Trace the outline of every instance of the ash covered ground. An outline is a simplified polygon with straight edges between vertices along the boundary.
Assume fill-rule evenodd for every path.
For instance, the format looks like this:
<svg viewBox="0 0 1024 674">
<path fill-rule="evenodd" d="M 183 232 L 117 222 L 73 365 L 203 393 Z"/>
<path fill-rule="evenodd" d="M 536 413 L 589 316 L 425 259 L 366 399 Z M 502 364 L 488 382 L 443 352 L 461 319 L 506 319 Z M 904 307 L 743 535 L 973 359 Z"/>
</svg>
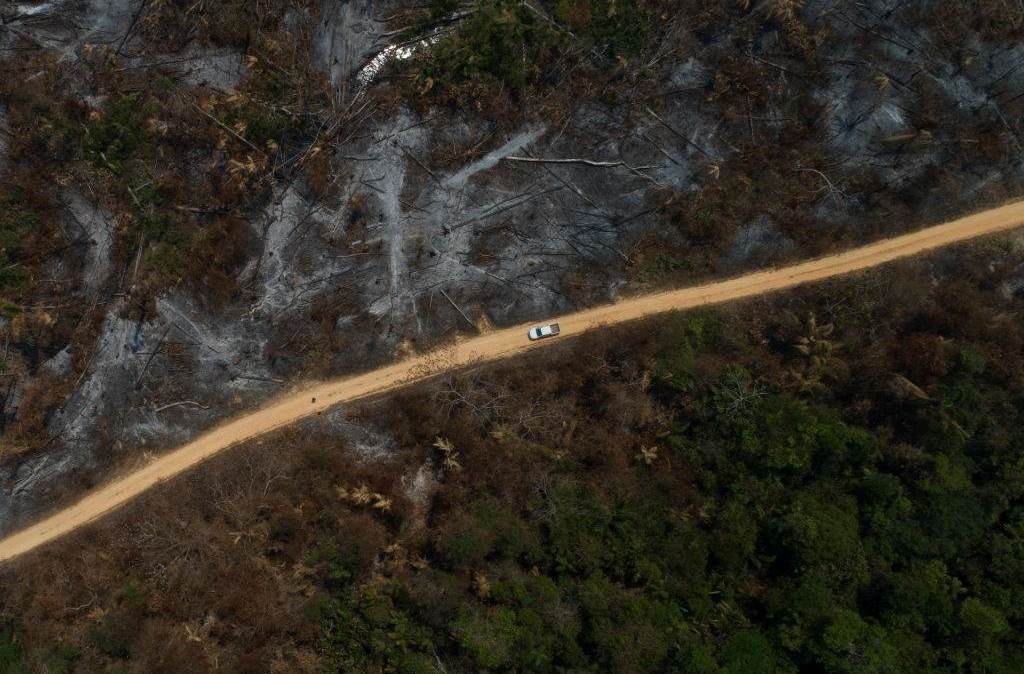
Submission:
<svg viewBox="0 0 1024 674">
<path fill-rule="evenodd" d="M 296 384 L 381 364 L 462 333 L 551 316 L 634 292 L 771 265 L 888 235 L 1019 194 L 1024 126 L 1024 50 L 1012 29 L 963 23 L 950 28 L 922 2 L 761 3 L 740 12 L 731 4 L 693 3 L 700 12 L 651 10 L 658 27 L 637 54 L 615 61 L 578 35 L 579 66 L 559 66 L 559 84 L 488 107 L 433 100 L 411 75 L 434 47 L 398 29 L 407 8 L 362 1 L 285 3 L 262 22 L 233 33 L 224 16 L 210 15 L 186 31 L 181 13 L 164 16 L 133 0 L 7 4 L 0 36 L 7 70 L 21 78 L 3 91 L 0 169 L 15 182 L 44 181 L 44 196 L 6 202 L 14 219 L 38 212 L 53 235 L 16 264 L 36 266 L 3 318 L 5 351 L 0 531 L 10 530 L 53 502 L 104 479 L 113 466 L 136 463 Z M 166 274 L 154 259 L 179 243 L 151 223 L 165 212 L 194 242 L 209 234 L 210 257 Z M 152 108 L 138 119 L 142 138 L 119 164 L 112 152 L 128 142 L 105 124 L 125 99 Z M 416 44 L 409 66 L 389 63 L 368 88 L 359 71 L 390 45 Z M 303 125 L 305 136 L 257 140 L 254 129 L 269 118 Z M 291 81 L 274 70 L 320 82 L 318 104 L 288 99 Z M 47 110 L 32 88 L 60 90 L 68 119 Z M 241 101 L 273 111 L 232 122 Z M 183 183 L 149 202 L 142 192 L 175 179 Z M 355 437 L 367 434 L 339 414 L 330 418 Z M 124 168 L 155 146 L 145 172 Z M 205 136 L 192 148 L 186 129 L 201 122 Z M 388 451 L 387 437 L 373 437 L 373 451 Z M 221 12 L 249 12 L 226 2 Z M 50 126 L 36 129 L 32 110 Z M 227 287 L 211 301 L 209 287 Z M 76 128 L 88 129 L 78 149 Z"/>
</svg>

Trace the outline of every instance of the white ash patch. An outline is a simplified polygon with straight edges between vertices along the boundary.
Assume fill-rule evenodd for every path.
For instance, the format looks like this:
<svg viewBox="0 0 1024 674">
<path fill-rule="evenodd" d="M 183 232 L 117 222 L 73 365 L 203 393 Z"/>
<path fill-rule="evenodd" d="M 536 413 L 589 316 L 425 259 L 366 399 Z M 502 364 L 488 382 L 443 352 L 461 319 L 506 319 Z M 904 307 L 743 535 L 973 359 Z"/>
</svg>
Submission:
<svg viewBox="0 0 1024 674">
<path fill-rule="evenodd" d="M 990 91 L 998 101 L 1001 94 L 1016 95 L 1024 88 L 1024 45 L 1013 43 L 1003 45 L 991 45 L 979 44 L 978 49 L 979 57 L 972 62 L 969 72 Z"/>
<path fill-rule="evenodd" d="M 109 215 L 95 207 L 76 191 L 71 191 L 65 195 L 64 206 L 70 230 L 78 229 L 85 244 L 85 258 L 83 272 L 83 283 L 88 293 L 94 293 L 106 280 L 110 272 L 112 251 L 115 240 L 114 226 Z"/>
<path fill-rule="evenodd" d="M 92 463 L 100 454 L 157 445 L 171 445 L 186 441 L 197 427 L 205 427 L 218 418 L 217 404 L 232 396 L 251 397 L 264 394 L 274 383 L 261 358 L 265 342 L 261 332 L 246 323 L 230 317 L 205 315 L 188 297 L 173 295 L 157 299 L 157 316 L 143 322 L 122 317 L 123 303 L 113 303 L 100 329 L 89 364 L 78 387 L 49 420 L 47 430 L 53 437 L 53 447 L 0 472 L 0 481 L 14 487 L 0 496 L 0 531 L 25 508 L 37 503 L 69 472 Z M 191 405 L 158 412 L 155 405 L 168 378 L 179 376 L 170 369 L 161 346 L 165 339 L 191 345 L 195 364 L 188 383 L 187 397 L 209 404 L 210 410 Z M 55 372 L 68 371 L 71 355 L 64 350 L 43 366 Z"/>
<path fill-rule="evenodd" d="M 568 125 L 548 140 L 543 127 L 529 126 L 497 142 L 485 127 L 455 123 L 437 129 L 401 114 L 379 128 L 373 139 L 344 153 L 360 157 L 351 167 L 350 195 L 366 196 L 367 237 L 382 244 L 384 268 L 364 286 L 369 314 L 383 327 L 389 341 L 439 330 L 434 314 L 450 325 L 466 326 L 484 313 L 497 324 L 566 310 L 573 306 L 561 289 L 564 275 L 582 263 L 603 272 L 587 292 L 605 299 L 614 285 L 618 264 L 626 255 L 618 248 L 626 233 L 648 226 L 650 219 L 634 217 L 646 209 L 647 194 L 666 176 L 670 184 L 691 185 L 692 179 L 686 144 L 645 141 L 638 127 L 612 138 L 601 132 L 610 123 L 626 124 L 626 108 L 593 105 L 580 109 Z M 430 147 L 447 144 L 469 147 L 488 141 L 491 151 L 452 170 L 423 168 Z M 504 161 L 510 155 L 540 158 L 588 158 L 644 167 L 646 176 L 625 166 L 593 167 L 587 165 Z M 714 144 L 701 118 L 686 130 L 711 148 Z M 664 143 L 681 158 L 672 163 L 660 154 L 656 142 Z M 618 219 L 629 219 L 628 227 L 616 227 Z"/>
<path fill-rule="evenodd" d="M 282 18 L 282 27 L 285 31 L 294 32 L 301 30 L 310 23 L 311 15 L 309 8 L 292 6 L 287 9 Z"/>
<path fill-rule="evenodd" d="M 426 133 L 422 127 L 414 125 L 410 116 L 402 112 L 376 134 L 380 146 L 375 149 L 378 153 L 374 161 L 360 164 L 357 175 L 358 184 L 373 181 L 371 194 L 380 212 L 379 228 L 386 250 L 388 284 L 386 293 L 376 298 L 368 307 L 369 314 L 379 318 L 390 316 L 394 320 L 415 312 L 413 292 L 409 286 L 409 270 L 404 248 L 410 221 L 401 204 L 401 196 L 405 185 L 408 154 L 419 152 L 426 138 Z"/>
<path fill-rule="evenodd" d="M 15 19 L 19 19 L 38 16 L 48 14 L 53 8 L 54 3 L 46 2 L 36 4 L 31 4 L 23 3 L 15 6 Z"/>
<path fill-rule="evenodd" d="M 940 161 L 941 147 L 918 134 L 919 130 L 909 122 L 907 112 L 917 105 L 915 97 L 895 84 L 882 85 L 862 70 L 842 65 L 835 70 L 828 86 L 815 95 L 826 107 L 827 144 L 846 165 L 857 167 L 870 167 L 890 189 L 898 189 L 921 176 Z M 833 198 L 823 200 L 818 209 L 818 217 L 824 219 L 833 218 L 846 207 Z M 898 71 L 905 66 L 903 62 L 891 61 L 884 64 L 887 69 Z M 842 171 L 832 173 L 831 181 L 841 188 Z"/>
<path fill-rule="evenodd" d="M 958 74 L 945 77 L 933 76 L 936 82 L 941 86 L 943 90 L 955 103 L 957 108 L 969 110 L 975 110 L 985 105 L 988 100 L 988 95 L 976 87 L 975 83 L 962 74 Z"/>
<path fill-rule="evenodd" d="M 449 189 L 462 189 L 471 178 L 477 174 L 488 170 L 498 165 L 501 160 L 517 153 L 531 145 L 541 137 L 546 129 L 541 128 L 528 129 L 518 133 L 501 146 L 488 153 L 482 158 L 467 165 L 447 178 L 444 182 L 445 187 Z"/>
<path fill-rule="evenodd" d="M 85 33 L 79 40 L 83 43 L 87 42 L 103 44 L 119 44 L 128 30 L 135 14 L 144 0 L 92 0 L 84 22 L 88 27 Z"/>
<path fill-rule="evenodd" d="M 703 96 L 696 90 L 702 88 L 710 75 L 701 63 L 691 59 L 675 70 L 673 88 L 693 88 L 695 92 L 671 96 L 659 114 L 662 122 L 645 112 L 634 123 L 622 116 L 611 117 L 608 112 L 588 106 L 581 109 L 579 114 L 588 113 L 596 122 L 593 133 L 598 139 L 607 133 L 600 131 L 603 124 L 611 124 L 629 131 L 621 134 L 622 140 L 631 140 L 636 148 L 632 153 L 632 163 L 654 165 L 644 171 L 660 184 L 680 190 L 690 190 L 696 187 L 698 175 L 710 165 L 723 163 L 730 151 L 729 143 L 720 142 L 717 137 L 721 120 L 702 103 Z"/>
<path fill-rule="evenodd" d="M 373 432 L 362 427 L 356 427 L 350 438 L 353 448 L 362 460 L 368 462 L 382 461 L 394 453 L 395 449 L 393 440 L 381 434 Z"/>
<path fill-rule="evenodd" d="M 81 97 L 82 102 L 86 104 L 90 110 L 101 112 L 103 111 L 109 98 L 109 96 L 105 94 L 96 95 L 90 94 Z"/>
<path fill-rule="evenodd" d="M 1024 298 L 1024 263 L 1017 265 L 1008 279 L 999 284 L 998 291 L 1001 297 L 1007 301 L 1017 298 Z M 1016 256 L 1020 256 L 1024 251 L 1024 234 L 1017 233 L 1009 238 L 1008 242 L 1011 253 Z"/>
<path fill-rule="evenodd" d="M 310 302 L 344 278 L 356 266 L 352 260 L 333 256 L 323 240 L 325 235 L 335 236 L 344 233 L 337 212 L 304 198 L 297 187 L 289 186 L 281 197 L 269 206 L 257 227 L 262 241 L 262 253 L 242 272 L 242 279 L 255 276 L 261 288 L 258 298 L 250 307 L 250 313 L 254 318 L 267 317 L 273 322 L 309 306 Z"/>
<path fill-rule="evenodd" d="M 66 347 L 47 360 L 41 365 L 42 369 L 57 377 L 65 377 L 70 373 L 72 361 L 70 347 Z"/>
<path fill-rule="evenodd" d="M 168 295 L 157 300 L 157 309 L 162 326 L 171 326 L 177 336 L 192 344 L 197 362 L 196 377 L 201 387 L 234 391 L 259 390 L 266 389 L 272 378 L 261 357 L 266 342 L 259 332 L 242 322 L 229 320 L 219 320 L 200 311 L 188 297 L 177 295 Z"/>
<path fill-rule="evenodd" d="M 375 51 L 381 47 L 377 42 L 385 29 L 383 24 L 374 18 L 374 3 L 369 0 L 350 0 L 346 2 L 324 0 L 320 7 L 320 21 L 313 34 L 313 55 L 322 70 L 328 74 L 331 82 L 337 89 L 349 82 L 359 67 L 367 61 Z"/>
<path fill-rule="evenodd" d="M 358 460 L 367 463 L 374 463 L 386 460 L 392 457 L 397 450 L 394 439 L 374 429 L 362 424 L 351 421 L 342 407 L 336 407 L 315 418 L 315 423 L 344 438 Z"/>
<path fill-rule="evenodd" d="M 430 301 L 448 302 L 444 295 L 459 294 L 462 289 L 501 279 L 500 275 L 463 260 L 472 245 L 477 226 L 510 201 L 508 192 L 489 185 L 477 185 L 471 179 L 496 167 L 503 158 L 520 152 L 535 142 L 543 133 L 543 128 L 528 129 L 515 135 L 497 148 L 446 177 L 435 172 L 415 196 L 416 208 L 407 211 L 399 201 L 405 185 L 408 156 L 426 144 L 426 133 L 417 127 L 393 136 L 385 157 L 386 164 L 379 167 L 384 175 L 385 194 L 380 196 L 382 219 L 388 246 L 390 293 L 371 306 L 371 312 L 388 317 L 390 326 L 400 328 L 411 319 L 418 334 L 425 330 L 419 310 L 420 297 L 436 294 Z M 426 250 L 430 262 L 414 261 L 409 258 Z M 401 116 L 392 126 L 400 129 L 408 127 L 407 118 Z M 531 280 L 521 282 L 523 288 L 531 286 Z"/>
<path fill-rule="evenodd" d="M 914 131 L 905 123 L 905 104 L 893 86 L 880 91 L 873 82 L 865 81 L 861 71 L 853 69 L 839 68 L 834 74 L 827 88 L 818 94 L 818 98 L 826 107 L 826 118 L 830 145 L 845 156 L 853 155 L 859 157 L 869 153 L 878 142 L 894 135 Z"/>
<path fill-rule="evenodd" d="M 980 56 L 966 65 L 960 64 L 944 63 L 930 72 L 931 76 L 955 104 L 956 108 L 967 114 L 973 114 L 982 109 L 988 109 L 988 114 L 1005 116 L 1001 107 L 1006 100 L 1014 98 L 1024 87 L 1024 45 L 986 45 L 972 39 L 971 49 Z"/>
<path fill-rule="evenodd" d="M 57 433 L 67 447 L 80 449 L 88 443 L 98 419 L 107 412 L 108 404 L 116 395 L 111 389 L 127 382 L 137 376 L 139 364 L 136 355 L 146 342 L 145 325 L 119 317 L 120 305 L 115 304 L 102 325 L 93 354 L 93 358 L 86 377 L 65 405 L 56 412 L 51 423 L 51 432 Z"/>
<path fill-rule="evenodd" d="M 211 87 L 225 91 L 233 90 L 238 84 L 246 72 L 245 62 L 241 53 L 230 49 L 199 49 L 191 46 L 186 53 L 185 60 L 180 66 L 185 82 L 193 86 Z"/>
<path fill-rule="evenodd" d="M 670 82 L 673 87 L 686 89 L 691 88 L 697 89 L 707 85 L 709 78 L 709 73 L 706 67 L 694 58 L 690 58 L 676 66 L 670 77 Z"/>
<path fill-rule="evenodd" d="M 81 464 L 81 457 L 73 453 L 65 453 L 61 455 L 48 453 L 27 460 L 19 464 L 15 472 L 6 479 L 10 484 L 9 497 L 14 498 L 35 490 L 41 485 L 51 485 L 62 475 Z M 0 513 L 0 525 L 5 519 Z M 0 506 L 0 512 L 5 510 Z"/>
<path fill-rule="evenodd" d="M 39 4 L 22 3 L 16 7 L 17 13 L 6 22 L 21 33 L 46 48 L 59 53 L 62 60 L 71 60 L 87 44 L 109 45 L 119 48 L 128 33 L 133 17 L 143 0 L 57 0 Z M 0 36 L 0 46 L 10 46 L 17 38 L 15 31 L 1 31 Z M 134 37 L 129 35 L 125 45 Z"/>
<path fill-rule="evenodd" d="M 61 477 L 81 463 L 82 456 L 69 452 L 49 452 L 41 455 L 31 457 L 14 465 L 0 466 L 0 485 L 4 485 L 0 492 L 0 532 L 8 533 L 23 514 L 25 500 L 32 495 L 44 491 L 47 486 L 56 483 Z"/>
<path fill-rule="evenodd" d="M 1009 300 L 1024 295 L 1024 264 L 1017 268 L 1014 276 L 1000 284 L 998 291 L 1001 297 L 1005 300 Z"/>
<path fill-rule="evenodd" d="M 428 460 L 419 466 L 410 474 L 403 475 L 401 482 L 405 495 L 413 505 L 412 524 L 413 528 L 422 528 L 426 523 L 426 518 L 429 512 L 431 500 L 439 485 L 433 462 Z"/>
<path fill-rule="evenodd" d="M 751 222 L 738 228 L 728 252 L 723 261 L 727 269 L 739 269 L 745 266 L 765 266 L 770 264 L 780 256 L 792 250 L 796 246 L 790 239 L 780 232 L 774 222 L 765 215 Z"/>
</svg>

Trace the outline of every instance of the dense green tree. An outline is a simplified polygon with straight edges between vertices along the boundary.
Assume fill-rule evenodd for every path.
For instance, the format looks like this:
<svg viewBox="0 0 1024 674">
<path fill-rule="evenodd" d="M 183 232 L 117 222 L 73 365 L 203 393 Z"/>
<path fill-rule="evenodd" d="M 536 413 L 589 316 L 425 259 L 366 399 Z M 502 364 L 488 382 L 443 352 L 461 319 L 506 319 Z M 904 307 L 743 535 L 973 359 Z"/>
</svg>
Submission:
<svg viewBox="0 0 1024 674">
<path fill-rule="evenodd" d="M 14 630 L 10 625 L 0 623 L 0 674 L 21 674 L 27 670 L 24 662 L 22 659 L 21 649 L 16 640 Z"/>
<path fill-rule="evenodd" d="M 595 573 L 579 586 L 580 603 L 587 626 L 587 650 L 603 665 L 616 672 L 646 672 L 659 670 L 663 667 L 686 626 L 683 614 L 679 607 L 671 602 L 659 601 L 619 586 L 601 573 Z"/>
<path fill-rule="evenodd" d="M 721 656 L 723 674 L 795 674 L 797 668 L 776 651 L 769 640 L 759 630 L 749 630 L 734 634 L 724 646 Z"/>
<path fill-rule="evenodd" d="M 310 615 L 321 627 L 327 663 L 338 672 L 392 671 L 412 674 L 433 671 L 434 660 L 431 656 L 438 642 L 437 635 L 410 615 L 404 589 L 399 586 L 391 586 L 350 591 L 339 597 L 322 598 L 311 606 Z"/>
<path fill-rule="evenodd" d="M 848 609 L 835 609 L 809 648 L 809 651 L 827 672 L 838 674 L 895 674 L 903 671 L 899 661 L 896 648 L 890 643 L 887 631 L 879 625 L 867 623 L 856 611 Z"/>
<path fill-rule="evenodd" d="M 790 573 L 801 574 L 811 573 L 823 578 L 837 591 L 854 591 L 869 580 L 868 565 L 859 532 L 857 502 L 851 497 L 826 494 L 818 495 L 804 492 L 797 495 L 784 514 L 774 520 L 769 531 L 770 547 L 777 555 L 776 564 Z"/>
<path fill-rule="evenodd" d="M 948 637 L 957 630 L 957 603 L 964 590 L 961 582 L 950 574 L 946 564 L 938 559 L 933 561 L 917 563 L 907 570 L 890 574 L 886 580 L 887 609 L 884 613 L 886 622 L 891 625 L 941 637 Z"/>
</svg>

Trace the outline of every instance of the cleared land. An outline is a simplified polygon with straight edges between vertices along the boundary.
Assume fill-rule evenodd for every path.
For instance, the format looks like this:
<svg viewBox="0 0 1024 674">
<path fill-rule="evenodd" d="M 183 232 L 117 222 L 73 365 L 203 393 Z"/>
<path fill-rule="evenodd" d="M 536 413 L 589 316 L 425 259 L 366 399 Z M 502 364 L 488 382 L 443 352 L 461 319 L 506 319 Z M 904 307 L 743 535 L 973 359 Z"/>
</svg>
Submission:
<svg viewBox="0 0 1024 674">
<path fill-rule="evenodd" d="M 98 489 L 76 503 L 0 541 L 0 562 L 26 553 L 116 509 L 163 480 L 170 479 L 223 450 L 332 407 L 408 385 L 447 370 L 508 357 L 553 341 L 532 343 L 526 339 L 526 325 L 516 325 L 457 343 L 441 351 L 420 355 L 380 369 L 300 389 L 260 409 L 223 424 L 149 464 Z M 758 272 L 716 283 L 641 296 L 557 318 L 564 336 L 576 335 L 603 326 L 635 320 L 657 313 L 731 301 L 858 271 L 955 243 L 1012 229 L 1024 224 L 1024 201 L 998 207 L 905 235 L 891 238 L 845 252 L 775 270 Z"/>
</svg>

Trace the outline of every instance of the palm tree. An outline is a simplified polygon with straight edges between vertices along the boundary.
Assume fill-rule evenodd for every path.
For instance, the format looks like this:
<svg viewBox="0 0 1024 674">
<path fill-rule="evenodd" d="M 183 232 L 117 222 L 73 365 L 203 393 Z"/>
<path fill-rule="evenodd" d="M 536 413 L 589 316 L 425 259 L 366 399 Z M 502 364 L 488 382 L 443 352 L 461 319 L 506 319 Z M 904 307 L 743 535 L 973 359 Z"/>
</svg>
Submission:
<svg viewBox="0 0 1024 674">
<path fill-rule="evenodd" d="M 834 374 L 836 370 L 840 369 L 846 365 L 836 354 L 842 345 L 829 338 L 834 334 L 834 324 L 830 323 L 819 324 L 814 313 L 810 312 L 804 326 L 803 334 L 795 340 L 793 347 L 804 359 L 789 372 L 799 391 L 807 393 L 818 390 L 823 386 L 823 381 Z"/>
</svg>

